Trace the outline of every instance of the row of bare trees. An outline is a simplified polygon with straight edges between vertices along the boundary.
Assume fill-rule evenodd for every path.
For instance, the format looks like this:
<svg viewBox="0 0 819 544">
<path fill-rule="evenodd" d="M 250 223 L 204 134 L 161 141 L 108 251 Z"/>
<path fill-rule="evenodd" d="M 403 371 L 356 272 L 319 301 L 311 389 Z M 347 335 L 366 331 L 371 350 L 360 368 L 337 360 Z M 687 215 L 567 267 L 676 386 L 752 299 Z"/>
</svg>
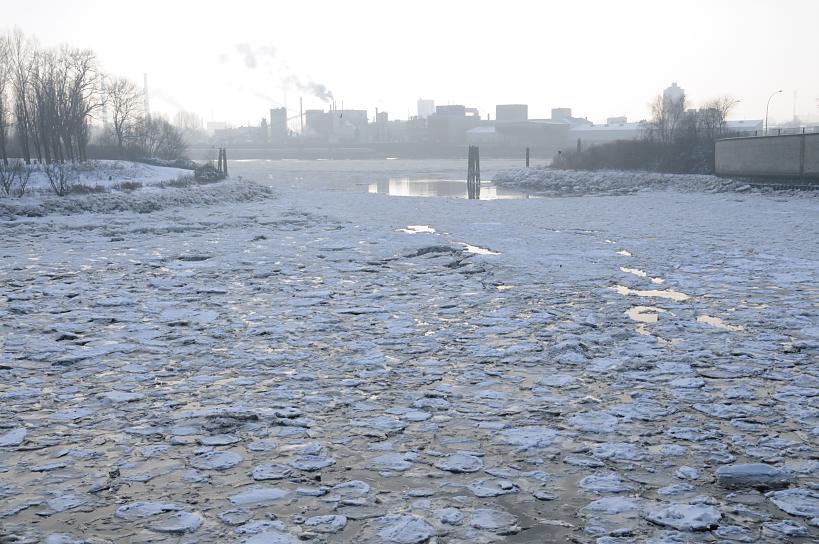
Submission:
<svg viewBox="0 0 819 544">
<path fill-rule="evenodd" d="M 34 157 L 45 163 L 85 160 L 89 134 L 89 118 L 103 106 L 105 98 L 101 88 L 101 75 L 93 51 L 64 46 L 54 49 L 40 49 L 17 29 L 9 35 L 0 37 L 0 117 L 0 156 L 4 164 L 8 163 L 8 135 L 13 119 L 15 132 L 23 159 L 28 165 Z"/>
<path fill-rule="evenodd" d="M 177 159 L 183 156 L 187 148 L 183 133 L 185 127 L 175 126 L 164 118 L 146 115 L 143 108 L 144 101 L 142 92 L 132 81 L 125 78 L 116 78 L 106 83 L 107 108 L 110 112 L 107 137 L 111 139 L 115 145 L 120 158 L 135 158 L 158 157 L 164 159 Z"/>
<path fill-rule="evenodd" d="M 677 97 L 658 95 L 651 104 L 652 117 L 648 125 L 645 136 L 649 139 L 670 145 L 681 139 L 689 141 L 693 139 L 708 142 L 712 142 L 726 134 L 726 123 L 728 114 L 736 105 L 738 101 L 729 96 L 725 96 L 710 100 L 698 109 L 688 109 L 689 104 L 684 93 Z"/>
<path fill-rule="evenodd" d="M 51 49 L 40 48 L 33 40 L 27 39 L 21 31 L 16 30 L 0 38 L 0 161 L 8 167 L 10 143 L 14 143 L 22 159 L 29 164 L 35 159 L 44 164 L 82 161 L 87 160 L 91 121 L 96 118 L 102 121 L 108 137 L 114 141 L 120 158 L 160 157 L 168 159 L 181 158 L 186 148 L 181 132 L 165 119 L 145 115 L 142 92 L 132 81 L 122 78 L 108 78 L 101 70 L 94 53 L 90 50 L 63 46 Z"/>
<path fill-rule="evenodd" d="M 716 139 L 730 135 L 727 129 L 727 117 L 738 101 L 729 96 L 724 96 L 707 101 L 698 109 L 690 108 L 686 95 L 682 92 L 679 96 L 673 97 L 660 95 L 651 104 L 652 116 L 644 135 L 647 144 L 655 147 L 654 155 L 660 169 L 686 173 L 712 173 L 714 169 L 714 148 Z"/>
</svg>

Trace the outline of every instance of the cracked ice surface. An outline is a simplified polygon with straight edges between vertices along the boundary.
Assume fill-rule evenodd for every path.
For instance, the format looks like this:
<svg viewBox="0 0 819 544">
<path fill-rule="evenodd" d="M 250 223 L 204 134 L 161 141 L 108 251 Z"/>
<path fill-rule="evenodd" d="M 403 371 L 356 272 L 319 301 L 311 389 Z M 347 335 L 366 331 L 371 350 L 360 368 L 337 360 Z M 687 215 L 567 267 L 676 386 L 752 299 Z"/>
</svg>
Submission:
<svg viewBox="0 0 819 544">
<path fill-rule="evenodd" d="M 21 542 L 357 542 L 607 542 L 817 539 L 819 406 L 817 298 L 818 206 L 815 197 L 660 193 L 613 197 L 476 202 L 427 199 L 395 199 L 363 194 L 284 191 L 263 201 L 102 215 L 51 216 L 0 222 L 0 379 L 0 527 Z M 654 277 L 688 298 L 643 297 Z M 651 305 L 658 319 L 635 323 L 627 310 Z M 731 330 L 697 322 L 700 315 L 718 316 Z M 492 249 L 498 255 L 470 253 L 463 244 Z"/>
</svg>

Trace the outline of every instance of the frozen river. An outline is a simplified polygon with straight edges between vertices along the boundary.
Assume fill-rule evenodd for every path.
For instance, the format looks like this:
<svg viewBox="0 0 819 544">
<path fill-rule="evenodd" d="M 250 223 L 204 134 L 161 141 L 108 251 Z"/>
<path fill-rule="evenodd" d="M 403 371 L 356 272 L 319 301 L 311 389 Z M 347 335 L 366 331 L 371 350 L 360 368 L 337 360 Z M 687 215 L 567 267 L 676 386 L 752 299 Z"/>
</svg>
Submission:
<svg viewBox="0 0 819 544">
<path fill-rule="evenodd" d="M 386 160 L 246 160 L 232 161 L 232 174 L 260 181 L 275 187 L 317 190 L 366 192 L 391 196 L 405 196 L 467 198 L 466 173 L 466 161 L 453 159 L 423 160 L 390 159 Z M 481 164 L 483 185 L 480 199 L 529 198 L 529 193 L 496 187 L 492 182 L 493 175 L 499 170 L 522 166 L 522 160 L 484 159 Z"/>
<path fill-rule="evenodd" d="M 601 544 L 707 542 L 809 542 L 819 539 L 819 200 L 812 194 L 648 192 L 631 195 L 470 201 L 459 198 L 391 198 L 370 190 L 371 185 L 461 178 L 457 161 L 345 161 L 321 166 L 318 161 L 232 162 L 232 174 L 273 186 L 273 193 L 252 201 L 174 208 L 175 189 L 150 213 L 86 214 L 0 221 L 0 534 L 11 542 L 124 542 L 371 543 L 592 542 Z M 485 178 L 508 165 L 486 163 Z"/>
</svg>

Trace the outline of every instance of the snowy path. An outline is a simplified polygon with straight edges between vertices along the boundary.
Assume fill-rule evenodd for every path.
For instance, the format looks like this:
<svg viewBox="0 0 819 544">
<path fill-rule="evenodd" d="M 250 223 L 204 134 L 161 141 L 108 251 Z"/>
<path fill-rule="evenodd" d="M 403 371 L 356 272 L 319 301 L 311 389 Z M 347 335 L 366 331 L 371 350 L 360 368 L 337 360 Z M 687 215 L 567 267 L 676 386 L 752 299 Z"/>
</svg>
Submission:
<svg viewBox="0 0 819 544">
<path fill-rule="evenodd" d="M 283 191 L 276 200 L 131 214 L 57 216 L 0 223 L 0 400 L 0 528 L 24 542 L 215 542 L 589 542 L 783 541 L 787 533 L 806 542 L 819 537 L 819 368 L 818 277 L 819 204 L 815 198 L 657 193 L 630 196 L 477 202 L 441 199 L 407 199 L 337 192 Z"/>
</svg>

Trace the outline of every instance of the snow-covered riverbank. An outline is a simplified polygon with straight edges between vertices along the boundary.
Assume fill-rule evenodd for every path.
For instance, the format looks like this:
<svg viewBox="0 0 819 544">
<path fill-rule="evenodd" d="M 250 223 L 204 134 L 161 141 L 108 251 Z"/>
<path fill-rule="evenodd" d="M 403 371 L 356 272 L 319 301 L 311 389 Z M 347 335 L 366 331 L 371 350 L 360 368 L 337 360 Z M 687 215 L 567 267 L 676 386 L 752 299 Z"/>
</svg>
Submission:
<svg viewBox="0 0 819 544">
<path fill-rule="evenodd" d="M 59 196 L 44 194 L 29 197 L 0 199 L 0 218 L 11 218 L 15 216 L 40 217 L 55 215 L 68 215 L 80 213 L 101 213 L 128 212 L 147 213 L 168 208 L 187 206 L 221 205 L 271 198 L 272 192 L 269 188 L 247 181 L 228 180 L 213 184 L 178 188 L 168 187 L 147 186 L 132 192 L 115 191 L 74 196 Z"/>
<path fill-rule="evenodd" d="M 147 186 L 171 182 L 178 179 L 192 176 L 193 172 L 185 169 L 145 164 L 136 162 L 115 160 L 94 160 L 74 165 L 70 163 L 65 164 L 72 185 L 79 185 L 89 188 L 110 189 L 125 183 L 137 183 Z M 35 164 L 26 167 L 32 172 L 28 181 L 27 190 L 37 193 L 50 191 L 50 183 L 43 166 Z"/>
<path fill-rule="evenodd" d="M 819 202 L 812 196 L 662 191 L 591 198 L 478 201 L 402 198 L 339 192 L 277 190 L 276 197 L 221 204 L 208 200 L 142 213 L 59 215 L 1 221 L 0 391 L 5 417 L 0 433 L 0 523 L 6 533 L 31 541 L 82 542 L 86 539 L 151 542 L 597 542 L 604 544 L 732 540 L 770 542 L 817 539 L 819 407 L 817 293 Z"/>
<path fill-rule="evenodd" d="M 610 195 L 631 194 L 641 191 L 670 190 L 684 192 L 771 192 L 768 188 L 750 186 L 747 182 L 710 175 L 690 175 L 647 172 L 609 171 L 580 171 L 543 168 L 515 168 L 498 172 L 493 180 L 500 187 L 531 190 L 539 193 L 557 196 L 612 194 Z"/>
</svg>

